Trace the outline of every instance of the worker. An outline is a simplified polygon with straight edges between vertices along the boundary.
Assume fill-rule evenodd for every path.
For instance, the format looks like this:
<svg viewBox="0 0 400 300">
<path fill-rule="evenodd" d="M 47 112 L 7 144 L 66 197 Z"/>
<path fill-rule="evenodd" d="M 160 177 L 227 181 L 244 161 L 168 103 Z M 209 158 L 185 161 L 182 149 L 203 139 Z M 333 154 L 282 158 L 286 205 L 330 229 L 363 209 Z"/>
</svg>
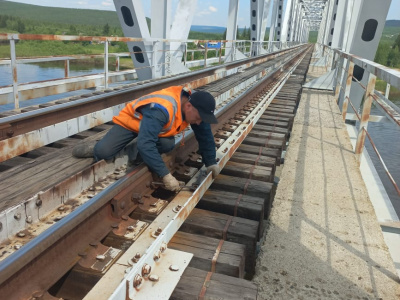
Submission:
<svg viewBox="0 0 400 300">
<path fill-rule="evenodd" d="M 107 160 L 112 158 L 127 145 L 128 159 L 137 161 L 141 159 L 149 168 L 153 172 L 157 174 L 162 180 L 166 189 L 177 192 L 180 188 L 180 182 L 171 174 L 161 158 L 161 154 L 169 152 L 175 147 L 175 135 L 184 131 L 190 124 L 199 145 L 199 153 L 202 157 L 203 162 L 207 168 L 207 173 L 211 172 L 214 178 L 221 171 L 216 161 L 216 152 L 214 139 L 210 125 L 218 122 L 214 115 L 215 105 L 215 99 L 210 93 L 203 91 L 192 92 L 187 88 L 180 86 L 172 86 L 139 98 L 127 104 L 113 120 L 115 124 L 103 138 L 94 145 L 90 145 L 83 143 L 76 146 L 73 150 L 73 155 L 79 158 L 94 157 L 96 161 L 103 159 Z"/>
</svg>

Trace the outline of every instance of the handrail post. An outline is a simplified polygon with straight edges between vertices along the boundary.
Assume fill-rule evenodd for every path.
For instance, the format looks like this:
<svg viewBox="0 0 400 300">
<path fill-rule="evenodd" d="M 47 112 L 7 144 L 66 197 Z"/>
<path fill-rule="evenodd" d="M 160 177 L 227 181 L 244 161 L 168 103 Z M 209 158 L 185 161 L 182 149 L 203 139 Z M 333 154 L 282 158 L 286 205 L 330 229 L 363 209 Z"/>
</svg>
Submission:
<svg viewBox="0 0 400 300">
<path fill-rule="evenodd" d="M 104 46 L 105 57 L 104 58 L 104 88 L 107 89 L 108 87 L 108 40 L 106 40 Z"/>
<path fill-rule="evenodd" d="M 120 56 L 116 56 L 116 63 L 115 70 L 118 72 L 120 69 Z"/>
<path fill-rule="evenodd" d="M 376 76 L 369 72 L 368 82 L 364 99 L 364 101 L 359 129 L 356 145 L 355 153 L 360 165 L 361 155 L 363 151 L 366 136 L 366 132 L 370 115 L 372 103 L 376 80 Z"/>
<path fill-rule="evenodd" d="M 353 76 L 354 68 L 354 63 L 349 60 L 348 59 L 346 68 L 347 70 L 347 76 L 342 79 L 345 80 L 346 80 L 346 86 L 343 100 L 342 109 L 342 113 L 343 121 L 345 121 L 348 107 L 348 103 L 350 95 L 351 85 Z"/>
<path fill-rule="evenodd" d="M 66 59 L 64 62 L 64 77 L 67 78 L 69 77 L 69 59 Z"/>
<path fill-rule="evenodd" d="M 207 58 L 208 46 L 208 42 L 205 43 L 204 59 L 204 68 L 208 67 L 207 66 Z"/>
<path fill-rule="evenodd" d="M 186 67 L 187 61 L 187 55 L 188 53 L 187 48 L 187 44 L 185 41 L 184 46 L 185 46 L 184 49 L 185 47 L 184 52 L 184 64 Z"/>
<path fill-rule="evenodd" d="M 339 101 L 339 97 L 341 85 L 341 80 L 343 72 L 344 58 L 344 57 L 339 56 L 339 59 L 336 66 L 337 72 L 336 70 L 336 75 L 334 83 L 335 90 L 335 94 L 334 98 L 337 104 Z"/>
<path fill-rule="evenodd" d="M 13 78 L 13 94 L 15 110 L 19 108 L 19 102 L 18 85 L 17 66 L 16 56 L 15 41 L 13 36 L 10 40 L 10 49 L 11 63 L 11 67 Z"/>
<path fill-rule="evenodd" d="M 389 95 L 391 86 L 388 82 L 386 87 L 385 94 L 385 98 L 388 99 L 389 99 Z"/>
</svg>

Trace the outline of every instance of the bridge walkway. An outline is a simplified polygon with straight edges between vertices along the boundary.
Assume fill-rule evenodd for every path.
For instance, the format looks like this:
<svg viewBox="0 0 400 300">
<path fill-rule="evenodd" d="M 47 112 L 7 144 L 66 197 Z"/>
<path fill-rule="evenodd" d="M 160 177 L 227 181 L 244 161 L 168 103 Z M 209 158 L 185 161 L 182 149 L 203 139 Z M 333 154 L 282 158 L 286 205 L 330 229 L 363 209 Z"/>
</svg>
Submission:
<svg viewBox="0 0 400 300">
<path fill-rule="evenodd" d="M 393 262 L 386 245 L 365 185 L 347 132 L 338 107 L 331 92 L 304 89 L 294 123 L 269 222 L 258 259 L 256 273 L 253 281 L 259 285 L 259 299 L 400 299 L 400 283 Z M 307 77 L 316 75 L 311 67 Z"/>
</svg>

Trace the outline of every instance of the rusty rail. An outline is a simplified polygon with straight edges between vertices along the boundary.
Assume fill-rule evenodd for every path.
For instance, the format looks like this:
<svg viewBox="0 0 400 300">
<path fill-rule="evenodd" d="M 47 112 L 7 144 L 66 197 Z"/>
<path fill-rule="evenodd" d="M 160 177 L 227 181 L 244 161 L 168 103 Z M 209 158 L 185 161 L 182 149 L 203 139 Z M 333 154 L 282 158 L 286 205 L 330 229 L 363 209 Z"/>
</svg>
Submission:
<svg viewBox="0 0 400 300">
<path fill-rule="evenodd" d="M 140 192 L 148 190 L 148 183 L 151 179 L 151 175 L 145 166 L 141 166 L 95 197 L 76 211 L 58 223 L 54 228 L 38 239 L 33 240 L 23 247 L 24 251 L 12 255 L 0 264 L 0 288 L 10 292 L 10 288 L 19 282 L 28 282 L 24 288 L 28 289 L 45 280 L 54 281 L 62 276 L 61 271 L 53 269 L 51 274 L 47 274 L 45 270 L 49 270 L 48 259 L 60 259 L 60 251 L 68 249 L 68 259 L 59 262 L 60 268 L 70 266 L 70 262 L 82 246 L 82 234 L 78 227 L 79 223 L 84 222 L 86 226 L 91 226 L 100 221 L 101 225 L 97 232 L 88 238 L 99 239 L 110 230 L 110 225 L 114 220 L 130 211 L 132 203 L 123 206 L 118 202 L 110 203 L 111 198 L 126 188 Z M 236 112 L 237 108 L 247 102 L 248 97 L 254 97 L 265 83 L 276 79 L 281 69 L 276 69 L 258 85 L 240 97 L 230 109 L 222 112 L 218 117 L 221 124 L 232 117 Z M 170 158 L 171 162 L 175 161 L 175 157 L 185 157 L 194 150 L 196 143 L 189 143 L 184 150 L 177 148 Z M 234 142 L 232 146 L 237 147 L 257 119 L 253 117 L 247 123 L 246 129 L 242 131 L 243 136 Z M 221 157 L 220 163 L 223 165 L 226 161 L 228 156 L 233 154 L 234 150 L 227 151 L 223 149 L 227 156 Z M 44 272 L 32 278 L 29 272 L 38 267 Z M 186 217 L 190 209 L 194 207 L 192 203 L 182 210 L 182 214 Z M 298 58 L 294 58 L 285 64 L 290 69 Z M 205 180 L 206 187 L 212 182 L 209 175 Z M 41 254 L 45 251 L 48 256 L 44 258 Z M 201 196 L 201 190 L 196 197 Z M 102 217 L 107 221 L 101 222 Z M 199 187 L 204 192 L 205 188 Z M 260 109 L 256 112 L 260 115 Z M 106 216 L 111 214 L 112 218 Z"/>
</svg>

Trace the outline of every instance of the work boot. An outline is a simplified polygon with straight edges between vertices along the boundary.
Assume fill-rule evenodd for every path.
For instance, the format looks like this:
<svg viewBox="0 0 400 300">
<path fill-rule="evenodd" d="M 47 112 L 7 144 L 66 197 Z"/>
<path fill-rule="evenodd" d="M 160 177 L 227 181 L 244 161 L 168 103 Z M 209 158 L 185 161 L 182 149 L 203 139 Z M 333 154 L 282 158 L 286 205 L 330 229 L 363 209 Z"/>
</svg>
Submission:
<svg viewBox="0 0 400 300">
<path fill-rule="evenodd" d="M 93 153 L 94 145 L 95 144 L 80 143 L 73 148 L 72 155 L 77 158 L 87 158 L 94 157 L 94 151 Z"/>
</svg>

